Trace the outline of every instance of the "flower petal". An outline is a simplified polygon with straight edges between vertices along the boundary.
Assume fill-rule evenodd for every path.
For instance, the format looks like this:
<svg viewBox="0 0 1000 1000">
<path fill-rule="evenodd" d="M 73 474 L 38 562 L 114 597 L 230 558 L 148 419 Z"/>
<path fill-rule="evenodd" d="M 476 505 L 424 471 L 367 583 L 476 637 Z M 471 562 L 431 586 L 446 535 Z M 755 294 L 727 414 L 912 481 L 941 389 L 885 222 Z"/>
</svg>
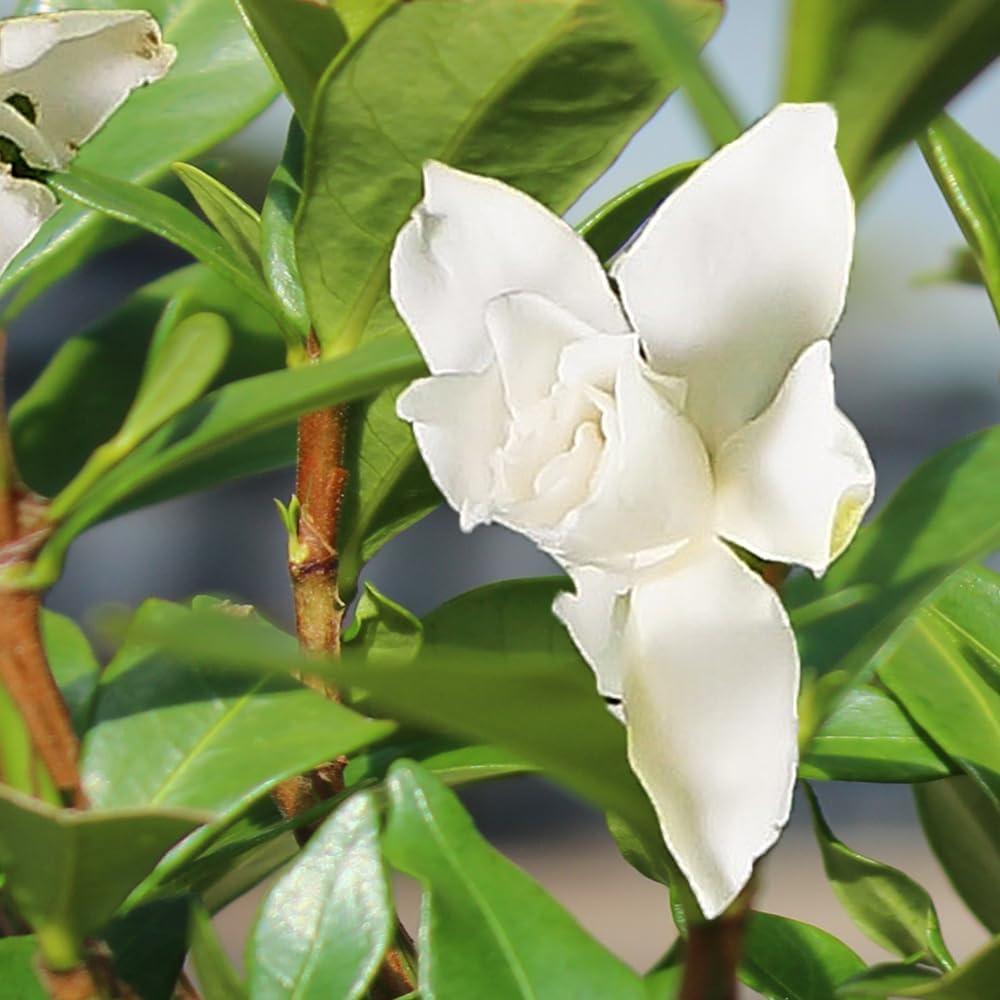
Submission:
<svg viewBox="0 0 1000 1000">
<path fill-rule="evenodd" d="M 862 437 L 835 405 L 829 343 L 823 340 L 802 353 L 771 405 L 755 420 L 735 433 L 720 449 L 715 462 L 717 498 L 717 529 L 721 535 L 767 560 L 806 565 L 819 576 L 849 543 L 874 496 L 875 472 Z"/>
<path fill-rule="evenodd" d="M 596 329 L 609 334 L 627 329 L 627 324 L 596 255 L 569 226 L 530 197 L 498 181 L 459 171 L 431 161 L 424 168 L 425 197 L 397 238 L 390 265 L 391 291 L 396 308 L 411 330 L 432 372 L 479 371 L 491 360 L 491 350 L 485 326 L 486 303 L 513 290 L 539 293 Z"/>
<path fill-rule="evenodd" d="M 717 917 L 734 899 L 749 879 L 754 861 L 774 843 L 789 814 L 797 763 L 796 708 L 799 666 L 795 641 L 783 608 L 774 591 L 717 541 L 690 546 L 633 589 L 624 662 L 624 698 L 631 764 L 654 804 L 666 841 L 707 917 Z"/>
<path fill-rule="evenodd" d="M 57 170 L 67 166 L 81 144 L 99 128 L 135 88 L 162 78 L 173 63 L 176 53 L 173 47 L 162 42 L 158 25 L 149 14 L 138 11 L 74 11 L 11 19 L 0 24 L 0 100 L 5 101 L 18 94 L 30 101 L 32 122 L 51 151 L 43 163 L 31 159 L 40 156 L 41 144 L 24 145 L 24 155 L 33 165 Z"/>
<path fill-rule="evenodd" d="M 689 379 L 689 411 L 712 449 L 761 411 L 773 397 L 791 365 L 805 347 L 831 333 L 843 308 L 854 237 L 854 204 L 835 151 L 836 116 L 829 105 L 781 105 L 741 137 L 714 155 L 668 198 L 613 268 L 629 317 L 641 335 L 654 369 Z"/>
<path fill-rule="evenodd" d="M 493 365 L 481 373 L 441 375 L 415 381 L 397 399 L 397 414 L 412 423 L 420 452 L 434 481 L 450 505 L 459 512 L 462 530 L 469 531 L 478 524 L 489 522 L 494 511 L 494 454 L 504 441 L 509 420 L 497 367 Z"/>
<path fill-rule="evenodd" d="M 32 239 L 46 219 L 57 210 L 57 201 L 47 187 L 37 181 L 14 177 L 6 164 L 0 164 L 0 218 L 3 222 L 0 232 L 0 274 L 10 262 Z"/>
</svg>

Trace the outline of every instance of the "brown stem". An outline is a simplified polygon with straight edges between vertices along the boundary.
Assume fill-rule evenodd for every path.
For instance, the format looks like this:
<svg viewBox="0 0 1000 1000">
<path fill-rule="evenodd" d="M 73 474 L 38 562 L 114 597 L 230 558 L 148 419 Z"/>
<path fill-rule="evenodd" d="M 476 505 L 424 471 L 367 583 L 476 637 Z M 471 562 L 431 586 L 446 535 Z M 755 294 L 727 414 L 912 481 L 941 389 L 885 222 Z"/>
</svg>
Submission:
<svg viewBox="0 0 1000 1000">
<path fill-rule="evenodd" d="M 0 589 L 0 680 L 24 721 L 34 749 L 57 787 L 78 807 L 85 807 L 78 769 L 79 746 L 67 707 L 49 668 L 39 629 L 40 598 L 36 592 Z M 24 487 L 18 475 L 9 436 L 2 390 L 5 338 L 0 333 L 0 568 L 8 569 L 28 564 L 45 535 L 44 502 Z"/>
<path fill-rule="evenodd" d="M 55 971 L 40 963 L 38 969 L 45 988 L 52 1000 L 141 1000 L 133 988 L 117 976 L 109 950 L 102 943 L 91 943 L 84 961 L 72 969 Z"/>
<path fill-rule="evenodd" d="M 753 892 L 752 881 L 723 915 L 714 920 L 690 924 L 685 944 L 684 974 L 678 1000 L 737 1000 L 737 975 Z"/>
</svg>

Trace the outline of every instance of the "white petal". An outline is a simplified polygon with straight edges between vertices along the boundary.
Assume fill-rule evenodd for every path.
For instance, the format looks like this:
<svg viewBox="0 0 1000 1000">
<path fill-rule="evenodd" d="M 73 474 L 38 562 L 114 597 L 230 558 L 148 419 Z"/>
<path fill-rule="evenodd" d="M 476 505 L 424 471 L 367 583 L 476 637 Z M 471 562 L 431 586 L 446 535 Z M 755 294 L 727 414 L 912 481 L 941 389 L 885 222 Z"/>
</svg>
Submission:
<svg viewBox="0 0 1000 1000">
<path fill-rule="evenodd" d="M 835 405 L 829 343 L 825 340 L 807 349 L 796 363 L 774 401 L 761 416 L 737 432 L 721 448 L 715 460 L 717 499 L 717 528 L 721 535 L 768 560 L 805 565 L 819 576 L 850 541 L 874 496 L 875 471 L 862 438 Z"/>
<path fill-rule="evenodd" d="M 689 409 L 712 449 L 761 411 L 774 395 L 794 360 L 806 346 L 830 334 L 843 308 L 854 237 L 853 201 L 835 151 L 836 117 L 831 106 L 815 104 L 779 106 L 743 136 L 714 155 L 664 203 L 613 269 L 629 316 L 642 337 L 654 369 L 689 378 Z"/>
<path fill-rule="evenodd" d="M 177 55 L 173 47 L 162 42 L 158 25 L 149 14 L 139 11 L 77 11 L 11 19 L 0 24 L 0 100 L 6 101 L 15 95 L 23 95 L 30 101 L 34 112 L 34 125 L 52 152 L 41 163 L 31 158 L 38 155 L 39 144 L 24 149 L 25 157 L 36 166 L 57 169 L 67 166 L 81 144 L 99 128 L 135 88 L 162 78 Z"/>
<path fill-rule="evenodd" d="M 55 198 L 46 186 L 36 181 L 14 177 L 6 165 L 0 163 L 0 218 L 2 222 L 0 229 L 0 274 L 4 271 L 10 262 L 32 239 L 46 219 L 53 214 L 58 206 Z"/>
<path fill-rule="evenodd" d="M 717 917 L 734 899 L 749 879 L 754 861 L 774 843 L 789 814 L 797 764 L 796 712 L 799 666 L 795 641 L 782 605 L 773 590 L 746 567 L 723 544 L 714 541 L 690 546 L 633 590 L 624 664 L 624 698 L 631 764 L 654 804 L 666 841 L 707 917 Z"/>
<path fill-rule="evenodd" d="M 605 439 L 605 452 L 594 476 L 592 492 L 586 503 L 568 516 L 548 545 L 556 558 L 571 565 L 593 564 L 617 571 L 636 569 L 665 557 L 707 530 L 711 513 L 712 481 L 708 458 L 694 426 L 678 411 L 667 388 L 649 374 L 633 343 L 616 372 L 614 400 L 595 398 L 605 411 L 601 424 Z"/>
<path fill-rule="evenodd" d="M 486 303 L 513 291 L 535 292 L 558 304 L 595 329 L 608 333 L 627 329 L 626 322 L 596 255 L 568 225 L 528 196 L 492 179 L 471 175 L 431 161 L 424 169 L 424 198 L 398 236 L 390 263 L 392 301 L 412 332 L 432 372 L 478 371 L 490 361 L 491 352 L 485 326 Z"/>
<path fill-rule="evenodd" d="M 620 577 L 592 567 L 570 567 L 568 571 L 575 586 L 575 593 L 564 592 L 556 596 L 552 610 L 567 629 L 577 647 L 596 675 L 598 689 L 603 696 L 620 700 L 623 695 L 621 665 L 622 641 L 628 609 L 628 584 Z"/>
<path fill-rule="evenodd" d="M 420 452 L 434 481 L 448 502 L 460 515 L 462 529 L 466 531 L 491 519 L 494 509 L 494 455 L 505 439 L 509 422 L 498 372 L 495 365 L 480 373 L 441 375 L 415 381 L 397 399 L 397 414 L 412 423 Z"/>
</svg>

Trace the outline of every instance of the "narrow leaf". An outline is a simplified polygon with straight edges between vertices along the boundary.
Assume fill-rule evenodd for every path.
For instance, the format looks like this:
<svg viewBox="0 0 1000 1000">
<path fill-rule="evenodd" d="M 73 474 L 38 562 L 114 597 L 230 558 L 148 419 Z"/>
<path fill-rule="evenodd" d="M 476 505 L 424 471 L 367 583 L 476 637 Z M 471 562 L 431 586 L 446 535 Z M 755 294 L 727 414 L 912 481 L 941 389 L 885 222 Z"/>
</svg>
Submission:
<svg viewBox="0 0 1000 1000">
<path fill-rule="evenodd" d="M 191 957 L 203 1000 L 240 1000 L 247 995 L 238 975 L 223 948 L 208 913 L 201 904 L 197 904 L 192 907 L 190 922 Z"/>
</svg>

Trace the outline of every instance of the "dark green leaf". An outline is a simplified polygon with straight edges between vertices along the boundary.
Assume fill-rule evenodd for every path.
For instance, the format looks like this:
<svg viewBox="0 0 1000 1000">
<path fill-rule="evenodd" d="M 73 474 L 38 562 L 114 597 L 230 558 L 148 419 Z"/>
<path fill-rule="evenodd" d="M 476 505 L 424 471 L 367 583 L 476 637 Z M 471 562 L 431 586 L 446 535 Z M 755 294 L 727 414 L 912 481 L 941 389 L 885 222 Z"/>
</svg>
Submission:
<svg viewBox="0 0 1000 1000">
<path fill-rule="evenodd" d="M 879 656 L 878 675 L 918 725 L 1000 804 L 1000 576 L 982 568 L 970 568 L 955 574 L 893 636 Z"/>
<path fill-rule="evenodd" d="M 699 165 L 698 160 L 673 166 L 649 177 L 621 193 L 593 212 L 577 229 L 603 261 L 607 261 L 625 245 L 640 227 L 668 196 L 688 178 Z"/>
<path fill-rule="evenodd" d="M 301 122 L 308 123 L 313 96 L 319 81 L 330 62 L 347 40 L 346 31 L 334 8 L 311 0 L 238 0 L 238 5 L 250 30 L 262 53 L 271 64 Z"/>
<path fill-rule="evenodd" d="M 831 935 L 817 927 L 787 918 L 765 913 L 752 913 L 749 919 L 745 940 L 740 975 L 742 982 L 770 1000 L 831 1000 L 835 993 L 837 985 L 865 968 L 864 962 L 847 946 Z"/>
<path fill-rule="evenodd" d="M 35 970 L 35 959 L 38 945 L 33 937 L 0 938 L 0 979 L 10 1000 L 49 1000 L 49 994 L 39 980 Z"/>
<path fill-rule="evenodd" d="M 945 777 L 957 769 L 913 724 L 894 699 L 874 686 L 862 685 L 847 693 L 811 740 L 799 766 L 799 776 L 808 779 L 878 782 L 913 782 Z"/>
<path fill-rule="evenodd" d="M 278 881 L 265 900 L 253 932 L 249 962 L 250 990 L 255 1000 L 284 1000 L 289 996 L 342 998 L 348 1000 L 363 997 L 393 936 L 395 922 L 387 877 L 383 868 L 379 843 L 379 815 L 373 795 L 360 792 L 341 805 L 314 835 L 298 860 Z"/>
<path fill-rule="evenodd" d="M 470 997 L 513 998 L 637 998 L 646 996 L 643 981 L 581 929 L 576 920 L 534 882 L 484 841 L 455 797 L 443 785 L 413 763 L 395 764 L 386 783 L 391 815 L 384 835 L 384 849 L 391 864 L 422 882 L 425 894 L 420 931 L 420 991 L 435 1000 L 466 1000 Z"/>
<path fill-rule="evenodd" d="M 233 967 L 220 942 L 208 912 L 200 904 L 196 904 L 191 910 L 190 929 L 191 957 L 202 997 L 206 1000 L 239 1000 L 247 995 L 239 976 Z"/>
<path fill-rule="evenodd" d="M 214 177 L 196 167 L 186 163 L 174 163 L 173 169 L 211 224 L 250 271 L 261 271 L 261 221 L 259 215 L 245 201 Z"/>
<path fill-rule="evenodd" d="M 813 791 L 806 786 L 815 831 L 827 876 L 836 895 L 853 920 L 866 935 L 882 947 L 906 959 L 923 960 L 945 970 L 952 968 L 955 964 L 942 939 L 939 921 L 933 902 L 925 890 L 902 871 L 853 851 L 835 837 L 825 820 Z"/>
<path fill-rule="evenodd" d="M 175 160 L 191 160 L 246 124 L 273 98 L 276 88 L 264 62 L 259 57 L 231 0 L 146 0 L 140 6 L 158 18 L 167 40 L 178 48 L 178 59 L 166 77 L 155 85 L 136 92 L 97 135 L 85 144 L 76 162 L 84 169 L 144 185 L 164 175 Z M 4 295 L 20 282 L 24 282 L 12 308 L 22 306 L 93 253 L 106 237 L 109 221 L 95 213 L 64 204 L 27 249 L 19 255 L 0 281 L 0 295 Z M 69 9 L 134 9 L 134 0 L 33 0 L 20 6 L 23 13 Z"/>
<path fill-rule="evenodd" d="M 914 791 L 919 814 L 927 839 L 956 891 L 980 921 L 993 933 L 1000 933 L 1000 894 L 996 891 L 1000 882 L 1000 811 L 978 784 L 970 778 L 962 777 L 915 786 Z"/>
<path fill-rule="evenodd" d="M 203 815 L 187 811 L 160 809 L 128 809 L 87 811 L 59 810 L 7 788 L 0 787 L 0 867 L 6 875 L 6 888 L 19 911 L 37 933 L 40 948 L 52 968 L 66 968 L 77 964 L 77 949 L 83 939 L 99 930 L 113 915 L 130 891 L 149 873 L 168 849 L 206 820 Z"/>
<path fill-rule="evenodd" d="M 921 147 L 926 161 L 966 238 L 997 314 L 1000 319 L 1000 160 L 945 114 L 933 123 L 921 141 Z"/>
<path fill-rule="evenodd" d="M 788 38 L 785 98 L 792 101 L 832 100 L 840 116 L 839 152 L 852 187 L 863 191 L 905 143 L 916 137 L 959 91 L 995 58 L 1000 30 L 1000 7 L 992 0 L 908 0 L 904 3 L 890 0 L 795 0 Z"/>
</svg>

